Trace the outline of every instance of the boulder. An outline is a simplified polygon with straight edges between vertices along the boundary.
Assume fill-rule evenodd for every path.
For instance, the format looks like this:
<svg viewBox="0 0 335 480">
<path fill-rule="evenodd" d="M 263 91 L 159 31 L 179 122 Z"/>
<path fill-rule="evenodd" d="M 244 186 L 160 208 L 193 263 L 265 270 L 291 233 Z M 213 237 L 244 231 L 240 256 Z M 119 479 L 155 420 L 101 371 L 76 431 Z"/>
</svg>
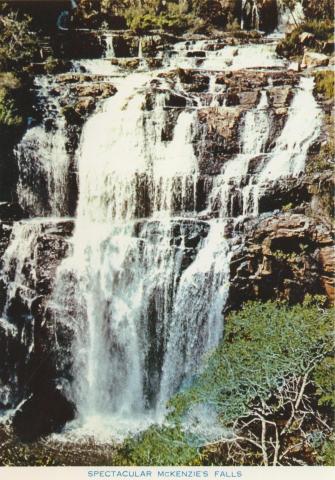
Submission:
<svg viewBox="0 0 335 480">
<path fill-rule="evenodd" d="M 329 62 L 329 58 L 327 55 L 320 53 L 307 51 L 304 55 L 302 61 L 301 68 L 311 68 L 316 67 L 327 66 Z"/>
<path fill-rule="evenodd" d="M 16 412 L 13 418 L 12 423 L 14 433 L 22 440 L 28 442 L 36 440 L 41 437 L 56 432 L 60 432 L 66 423 L 74 419 L 75 413 L 75 407 L 73 403 L 66 398 L 61 390 L 51 384 L 45 386 L 39 391 L 31 395 Z"/>
<path fill-rule="evenodd" d="M 315 35 L 309 32 L 304 32 L 299 35 L 299 41 L 302 45 L 307 46 L 312 46 L 315 42 Z"/>
</svg>

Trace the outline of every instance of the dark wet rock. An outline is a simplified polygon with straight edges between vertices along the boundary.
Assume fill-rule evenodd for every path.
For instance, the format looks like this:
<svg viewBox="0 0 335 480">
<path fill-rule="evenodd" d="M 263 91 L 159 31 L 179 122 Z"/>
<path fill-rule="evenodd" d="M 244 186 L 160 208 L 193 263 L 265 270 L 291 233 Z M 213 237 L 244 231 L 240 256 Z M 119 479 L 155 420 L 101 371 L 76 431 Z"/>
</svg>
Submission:
<svg viewBox="0 0 335 480">
<path fill-rule="evenodd" d="M 64 59 L 101 58 L 105 50 L 98 32 L 92 30 L 89 31 L 70 30 L 65 32 L 60 32 L 57 34 L 52 36 L 51 46 L 56 57 Z"/>
<path fill-rule="evenodd" d="M 10 394 L 8 398 L 8 407 L 13 407 L 23 399 L 33 395 L 40 406 L 44 396 L 46 401 L 50 383 L 60 375 L 66 378 L 70 370 L 60 372 L 59 361 L 59 352 L 62 347 L 57 336 L 61 328 L 51 315 L 49 302 L 55 281 L 57 268 L 62 260 L 69 252 L 69 238 L 73 232 L 73 222 L 69 221 L 50 222 L 46 221 L 36 232 L 36 247 L 33 252 L 20 266 L 22 277 L 14 295 L 7 298 L 7 284 L 1 280 L 0 285 L 0 316 L 5 317 L 0 323 L 0 348 L 2 345 L 3 359 L 0 370 L 0 384 L 10 384 Z M 1 235 L 0 248 L 8 246 L 10 230 Z M 11 262 L 11 271 L 7 272 L 11 281 L 14 281 L 17 263 Z M 68 362 L 66 355 L 70 355 L 69 351 L 63 349 L 61 366 Z M 44 393 L 40 396 L 41 388 Z"/>
<path fill-rule="evenodd" d="M 203 92 L 208 90 L 209 82 L 209 77 L 205 75 L 189 70 L 180 70 L 179 73 L 180 79 L 183 84 L 183 87 L 186 92 Z"/>
<path fill-rule="evenodd" d="M 16 221 L 21 219 L 25 216 L 23 211 L 19 204 L 15 203 L 4 202 L 0 202 L 0 221 L 6 221 L 4 222 L 12 221 Z"/>
<path fill-rule="evenodd" d="M 292 89 L 288 86 L 276 86 L 272 87 L 267 90 L 267 94 L 270 106 L 275 108 L 286 107 L 289 105 L 292 99 L 294 94 Z"/>
<path fill-rule="evenodd" d="M 278 8 L 276 0 L 257 0 L 256 3 L 257 4 L 258 24 L 255 16 L 254 7 L 254 0 L 246 0 L 243 4 L 243 8 L 241 13 L 245 29 L 259 29 L 266 32 L 270 32 L 274 30 L 277 26 L 278 20 Z"/>
<path fill-rule="evenodd" d="M 309 175 L 302 175 L 299 177 L 292 177 L 280 179 L 278 181 L 267 184 L 262 191 L 259 202 L 259 209 L 261 213 L 265 212 L 269 212 L 287 207 L 293 208 L 303 204 L 307 205 L 308 211 L 313 212 L 313 216 L 322 213 L 323 221 L 330 225 L 333 214 L 333 207 L 332 200 L 334 189 L 334 178 L 331 171 L 327 171 L 322 173 Z"/>
<path fill-rule="evenodd" d="M 56 432 L 60 432 L 67 422 L 73 420 L 75 413 L 75 405 L 65 397 L 61 390 L 57 389 L 53 384 L 46 385 L 27 399 L 15 414 L 12 423 L 14 433 L 18 436 L 20 440 L 27 441 L 32 441 L 49 434 Z"/>
</svg>

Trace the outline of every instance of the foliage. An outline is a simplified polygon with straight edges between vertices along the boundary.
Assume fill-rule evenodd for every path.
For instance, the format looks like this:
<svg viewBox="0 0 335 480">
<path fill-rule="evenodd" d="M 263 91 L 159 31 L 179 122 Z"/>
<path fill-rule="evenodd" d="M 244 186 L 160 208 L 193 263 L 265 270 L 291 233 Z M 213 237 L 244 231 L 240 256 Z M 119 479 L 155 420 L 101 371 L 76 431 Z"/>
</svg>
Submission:
<svg viewBox="0 0 335 480">
<path fill-rule="evenodd" d="M 21 87 L 21 83 L 17 76 L 12 73 L 8 72 L 9 73 L 0 73 L 0 126 L 10 127 L 14 127 L 22 125 L 23 119 L 21 115 L 20 115 L 16 100 L 16 93 Z"/>
<path fill-rule="evenodd" d="M 318 399 L 318 404 L 323 406 L 327 406 L 331 408 L 335 408 L 335 361 L 334 357 L 327 356 L 323 360 L 316 368 L 313 374 L 314 381 L 317 386 L 316 392 Z"/>
<path fill-rule="evenodd" d="M 314 74 L 315 80 L 315 92 L 321 95 L 327 100 L 332 100 L 334 97 L 334 72 L 330 70 L 323 71 L 319 71 Z"/>
<path fill-rule="evenodd" d="M 67 71 L 68 67 L 67 63 L 63 60 L 55 58 L 51 56 L 49 56 L 45 61 L 44 66 L 45 72 L 48 74 L 52 74 L 63 73 Z"/>
<path fill-rule="evenodd" d="M 333 324 L 331 312 L 322 310 L 323 299 L 307 297 L 304 304 L 291 307 L 284 304 L 270 302 L 266 303 L 250 302 L 239 312 L 231 314 L 227 321 L 225 339 L 216 351 L 208 358 L 205 368 L 192 387 L 172 398 L 170 419 L 182 424 L 193 404 L 208 404 L 215 408 L 223 426 L 233 429 L 230 435 L 214 442 L 214 452 L 220 451 L 219 458 L 212 455 L 209 444 L 208 458 L 213 462 L 224 461 L 228 464 L 297 464 L 309 462 L 319 447 L 315 439 L 319 437 L 322 446 L 331 429 L 327 423 L 331 422 L 331 410 L 319 411 L 318 406 L 330 407 L 333 401 L 333 387 L 329 379 L 333 366 Z M 309 455 L 310 460 L 304 458 Z"/>
<path fill-rule="evenodd" d="M 311 155 L 308 161 L 306 168 L 307 173 L 319 173 L 326 170 L 330 170 L 334 168 L 335 152 L 334 125 L 333 115 L 324 115 L 324 122 L 325 140 L 321 143 L 319 152 L 314 155 Z M 321 93 L 321 88 L 324 89 L 319 84 L 316 88 L 319 93 Z M 333 209 L 333 200 L 331 197 L 330 202 L 331 208 L 331 212 Z M 326 83 L 325 92 L 329 88 Z M 317 75 L 320 73 L 322 78 L 323 72 L 318 72 Z M 328 95 L 326 93 L 326 98 Z"/>
<path fill-rule="evenodd" d="M 312 19 L 330 20 L 333 21 L 334 15 L 334 5 L 333 0 L 305 0 L 304 5 L 304 11 L 307 18 Z"/>
<path fill-rule="evenodd" d="M 171 31 L 175 33 L 182 32 L 189 28 L 196 30 L 202 29 L 209 25 L 222 27 L 229 23 L 235 28 L 237 28 L 234 16 L 236 8 L 231 5 L 224 7 L 220 0 L 144 0 L 140 1 L 124 0 L 80 0 L 79 5 L 79 10 L 76 14 L 83 23 L 89 23 L 91 27 L 100 22 L 100 25 L 113 23 L 112 19 L 114 15 L 125 16 L 129 28 L 139 33 L 157 29 Z"/>
<path fill-rule="evenodd" d="M 143 433 L 137 438 L 128 439 L 125 443 L 117 458 L 118 465 L 143 465 L 154 466 L 177 465 L 183 466 L 194 465 L 201 465 L 200 457 L 196 449 L 188 444 L 186 437 L 182 430 L 178 427 L 161 427 L 153 426 Z"/>
<path fill-rule="evenodd" d="M 174 397 L 170 403 L 169 427 L 154 426 L 134 439 L 127 440 L 117 457 L 118 464 L 143 465 L 195 465 L 204 464 L 249 465 L 330 464 L 333 451 L 329 438 L 331 415 L 329 408 L 333 403 L 333 377 L 334 361 L 331 353 L 333 346 L 333 325 L 331 312 L 324 309 L 324 298 L 307 296 L 304 304 L 290 307 L 285 304 L 272 302 L 265 303 L 249 302 L 241 311 L 231 314 L 228 319 L 224 341 L 207 359 L 204 369 L 191 387 Z M 189 425 L 189 413 L 197 405 L 205 405 L 215 409 L 221 422 L 221 433 L 218 439 L 208 441 Z"/>
<path fill-rule="evenodd" d="M 284 56 L 289 57 L 296 55 L 301 55 L 303 52 L 303 46 L 300 42 L 299 37 L 303 32 L 307 32 L 312 33 L 315 37 L 314 46 L 315 50 L 320 51 L 322 50 L 323 42 L 331 39 L 333 35 L 333 23 L 328 20 L 319 20 L 315 19 L 304 22 L 296 27 L 293 31 L 287 34 L 285 38 L 278 43 L 277 49 L 277 53 Z"/>
<path fill-rule="evenodd" d="M 30 31 L 30 25 L 31 21 L 28 16 L 23 16 L 19 18 L 17 13 L 11 11 L 7 11 L 3 5 L 0 9 L 0 71 L 19 70 L 26 64 L 34 59 L 38 51 L 38 45 L 36 35 Z"/>
<path fill-rule="evenodd" d="M 227 322 L 225 339 L 216 351 L 210 356 L 204 371 L 190 390 L 177 395 L 171 403 L 174 418 L 180 417 L 184 414 L 191 403 L 208 401 L 218 407 L 223 422 L 229 425 L 238 417 L 247 413 L 249 402 L 257 396 L 266 401 L 271 393 L 283 380 L 286 376 L 296 372 L 300 374 L 313 365 L 314 360 L 321 360 L 331 348 L 331 314 L 327 312 L 320 312 L 317 306 L 298 305 L 293 307 L 270 302 L 268 303 L 250 302 L 240 312 L 231 314 Z"/>
<path fill-rule="evenodd" d="M 317 458 L 317 461 L 318 465 L 329 466 L 334 466 L 335 464 L 335 437 L 331 436 L 328 440 L 325 441 Z"/>
</svg>

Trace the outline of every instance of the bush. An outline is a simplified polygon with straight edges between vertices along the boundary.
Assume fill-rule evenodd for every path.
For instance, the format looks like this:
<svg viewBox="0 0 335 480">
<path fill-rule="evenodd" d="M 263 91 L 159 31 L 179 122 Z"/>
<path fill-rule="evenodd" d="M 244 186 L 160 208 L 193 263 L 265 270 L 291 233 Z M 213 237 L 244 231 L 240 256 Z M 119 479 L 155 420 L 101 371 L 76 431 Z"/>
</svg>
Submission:
<svg viewBox="0 0 335 480">
<path fill-rule="evenodd" d="M 17 76 L 12 73 L 2 73 L 0 76 L 0 126 L 11 127 L 16 127 L 21 125 L 23 121 L 22 117 L 19 113 L 19 109 L 17 105 L 16 98 L 16 93 L 21 87 L 21 83 Z"/>
<path fill-rule="evenodd" d="M 137 438 L 127 440 L 124 445 L 117 458 L 117 464 L 122 465 L 135 465 L 160 466 L 177 465 L 184 466 L 201 464 L 200 458 L 197 449 L 188 444 L 186 436 L 179 427 L 161 427 L 153 426 L 143 433 Z"/>
<path fill-rule="evenodd" d="M 300 43 L 299 38 L 300 34 L 304 32 L 308 32 L 315 35 L 315 48 L 318 52 L 322 50 L 322 43 L 327 40 L 330 40 L 333 36 L 333 23 L 328 20 L 311 20 L 301 24 L 295 28 L 292 32 L 288 33 L 284 39 L 278 43 L 277 50 L 277 54 L 287 57 L 291 57 L 297 55 L 301 55 L 303 52 L 303 45 Z"/>
<path fill-rule="evenodd" d="M 18 17 L 18 14 L 12 11 L 7 11 L 5 7 L 0 7 L 0 71 L 20 71 L 24 65 L 34 60 L 38 52 L 38 43 L 35 34 L 30 31 L 31 20 L 28 16 Z"/>
<path fill-rule="evenodd" d="M 205 369 L 191 389 L 176 396 L 171 402 L 174 418 L 181 418 L 192 404 L 207 401 L 218 407 L 223 423 L 229 425 L 238 417 L 245 414 L 248 410 L 250 401 L 257 396 L 266 401 L 271 393 L 286 376 L 295 373 L 302 374 L 304 370 L 317 356 L 318 351 L 323 358 L 331 349 L 332 321 L 330 312 L 321 312 L 317 306 L 309 305 L 299 305 L 292 307 L 271 302 L 267 303 L 250 302 L 240 312 L 231 314 L 227 321 L 225 337 L 221 345 L 209 358 Z"/>
<path fill-rule="evenodd" d="M 69 66 L 64 60 L 58 59 L 51 56 L 48 56 L 46 60 L 44 66 L 45 71 L 47 74 L 51 74 L 64 73 L 68 70 Z"/>
<path fill-rule="evenodd" d="M 304 10 L 305 14 L 308 19 L 315 19 L 328 20 L 333 21 L 334 15 L 334 5 L 333 0 L 305 0 L 304 5 Z"/>
<path fill-rule="evenodd" d="M 175 33 L 179 33 L 186 30 L 189 27 L 191 19 L 183 5 L 169 3 L 163 10 L 159 8 L 159 2 L 148 2 L 141 7 L 131 7 L 126 10 L 125 15 L 130 29 L 139 33 L 157 29 L 162 30 L 170 31 Z"/>
</svg>

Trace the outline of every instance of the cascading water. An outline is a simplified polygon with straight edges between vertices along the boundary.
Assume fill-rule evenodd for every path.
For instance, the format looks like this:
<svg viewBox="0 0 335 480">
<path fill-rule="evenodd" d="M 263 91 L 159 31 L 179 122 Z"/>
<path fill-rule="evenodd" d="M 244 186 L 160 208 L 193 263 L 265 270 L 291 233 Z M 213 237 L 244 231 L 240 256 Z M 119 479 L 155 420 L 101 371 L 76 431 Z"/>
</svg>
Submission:
<svg viewBox="0 0 335 480">
<path fill-rule="evenodd" d="M 73 62 L 74 70 L 86 69 L 86 73 L 106 75 L 117 87 L 117 93 L 85 122 L 76 155 L 79 195 L 71 252 L 58 269 L 50 306 L 56 323 L 64 324 L 72 333 L 71 360 L 73 381 L 66 386 L 66 392 L 76 405 L 78 417 L 72 428 L 98 435 L 105 432 L 117 439 L 162 418 L 167 400 L 180 388 L 191 382 L 205 354 L 216 346 L 222 337 L 224 325 L 223 312 L 229 293 L 230 263 L 233 246 L 228 234 L 232 224 L 231 217 L 257 214 L 260 191 L 266 183 L 283 175 L 296 175 L 303 169 L 308 149 L 320 132 L 320 114 L 312 93 L 313 81 L 303 77 L 288 112 L 288 117 L 272 151 L 268 151 L 271 132 L 270 84 L 262 83 L 258 103 L 252 107 L 241 106 L 241 122 L 238 129 L 240 149 L 225 162 L 219 175 L 212 175 L 209 191 L 199 199 L 202 172 L 195 146 L 199 129 L 198 111 L 209 106 L 210 110 L 236 108 L 224 106 L 227 87 L 215 81 L 222 70 L 282 68 L 286 63 L 275 54 L 275 44 L 266 42 L 258 45 L 226 46 L 211 40 L 176 43 L 164 56 L 162 70 L 132 73 L 112 64 L 108 59 L 113 56 L 113 36 L 105 35 L 106 58 Z M 43 124 L 29 129 L 17 150 L 20 175 L 18 192 L 21 205 L 35 215 L 63 215 L 66 211 L 67 179 L 69 160 L 65 150 L 66 134 L 58 102 L 51 94 L 52 86 L 47 77 L 38 77 L 37 82 L 43 107 Z M 23 272 L 32 261 L 41 225 L 37 222 L 15 223 L 9 246 L 5 252 L 2 276 L 8 288 L 2 323 L 7 328 L 12 328 L 8 307 L 16 292 L 31 302 L 35 294 Z M 171 67 L 196 69 L 197 75 L 209 76 L 204 92 L 188 92 L 182 80 L 166 74 Z M 237 194 L 240 208 L 232 209 L 232 199 Z M 171 107 L 170 93 L 179 103 Z M 142 41 L 137 56 L 142 57 Z M 143 71 L 148 67 L 141 61 Z"/>
<path fill-rule="evenodd" d="M 302 1 L 295 2 L 293 8 L 288 8 L 282 0 L 278 0 L 278 28 L 277 28 L 279 32 L 285 33 L 290 26 L 298 24 L 302 22 L 305 17 L 303 8 Z"/>
<path fill-rule="evenodd" d="M 246 113 L 242 130 L 240 135 L 241 153 L 226 163 L 223 168 L 223 173 L 215 178 L 213 188 L 209 200 L 209 207 L 211 211 L 215 210 L 219 207 L 220 217 L 226 217 L 233 216 L 233 212 L 228 210 L 232 184 L 237 185 L 241 190 L 241 182 L 247 173 L 250 160 L 259 154 L 263 152 L 270 133 L 270 125 L 268 113 L 268 103 L 266 91 L 261 92 L 260 101 L 256 107 Z M 243 210 L 247 210 L 247 204 L 243 201 Z"/>
<path fill-rule="evenodd" d="M 61 112 L 61 107 L 59 103 L 59 98 L 49 93 L 56 87 L 54 82 L 46 76 L 36 77 L 35 84 L 43 115 L 43 122 L 27 130 L 16 150 L 19 174 L 19 180 L 17 190 L 18 198 L 21 206 L 30 213 L 38 216 L 47 215 L 61 216 L 67 214 L 68 181 L 70 160 L 66 150 L 66 130 L 65 119 Z"/>
<path fill-rule="evenodd" d="M 278 178 L 291 175 L 295 176 L 304 170 L 307 153 L 309 148 L 320 134 L 321 124 L 321 111 L 313 95 L 314 82 L 313 78 L 302 77 L 288 114 L 288 118 L 279 138 L 277 140 L 273 150 L 268 156 L 260 173 L 252 178 L 244 193 L 244 197 L 247 199 L 246 204 L 245 213 L 249 213 L 258 214 L 259 197 L 266 183 L 277 180 Z"/>
<path fill-rule="evenodd" d="M 115 58 L 114 39 L 114 35 L 112 34 L 107 34 L 104 36 L 105 48 L 104 58 L 108 59 Z"/>
<path fill-rule="evenodd" d="M 185 212 L 194 209 L 194 187 L 196 172 L 196 161 L 192 145 L 192 128 L 194 116 L 192 111 L 180 112 L 171 141 L 161 141 L 161 133 L 164 117 L 162 98 L 158 98 L 157 112 L 153 117 L 146 115 L 141 108 L 144 101 L 144 85 L 150 77 L 146 74 L 134 74 L 124 81 L 117 94 L 105 104 L 104 110 L 90 119 L 84 129 L 78 156 L 80 191 L 76 229 L 73 240 L 74 253 L 61 266 L 56 294 L 63 305 L 68 275 L 76 277 L 76 297 L 84 301 L 78 310 L 85 311 L 79 322 L 74 351 L 76 380 L 73 392 L 81 421 L 87 425 L 110 418 L 122 425 L 127 418 L 134 424 L 148 418 L 148 411 L 155 411 L 160 382 L 160 369 L 159 364 L 163 363 L 173 315 L 174 298 L 178 296 L 178 282 L 188 249 L 187 240 L 192 225 L 183 212 L 181 220 L 174 216 L 174 211 Z M 98 148 L 92 141 L 99 130 L 100 142 Z M 199 348 L 198 357 L 206 350 L 206 339 Z M 161 356 L 152 363 L 152 348 Z M 71 297 L 65 305 L 70 312 L 73 301 Z M 180 245 L 175 238 L 176 229 L 180 230 Z M 124 151 L 127 151 L 127 160 L 120 162 Z M 150 219 L 143 221 L 139 218 L 149 215 Z M 66 312 L 61 311 L 62 318 L 66 318 Z M 194 349 L 194 363 L 198 350 Z M 205 285 L 206 271 L 202 273 Z"/>
</svg>

